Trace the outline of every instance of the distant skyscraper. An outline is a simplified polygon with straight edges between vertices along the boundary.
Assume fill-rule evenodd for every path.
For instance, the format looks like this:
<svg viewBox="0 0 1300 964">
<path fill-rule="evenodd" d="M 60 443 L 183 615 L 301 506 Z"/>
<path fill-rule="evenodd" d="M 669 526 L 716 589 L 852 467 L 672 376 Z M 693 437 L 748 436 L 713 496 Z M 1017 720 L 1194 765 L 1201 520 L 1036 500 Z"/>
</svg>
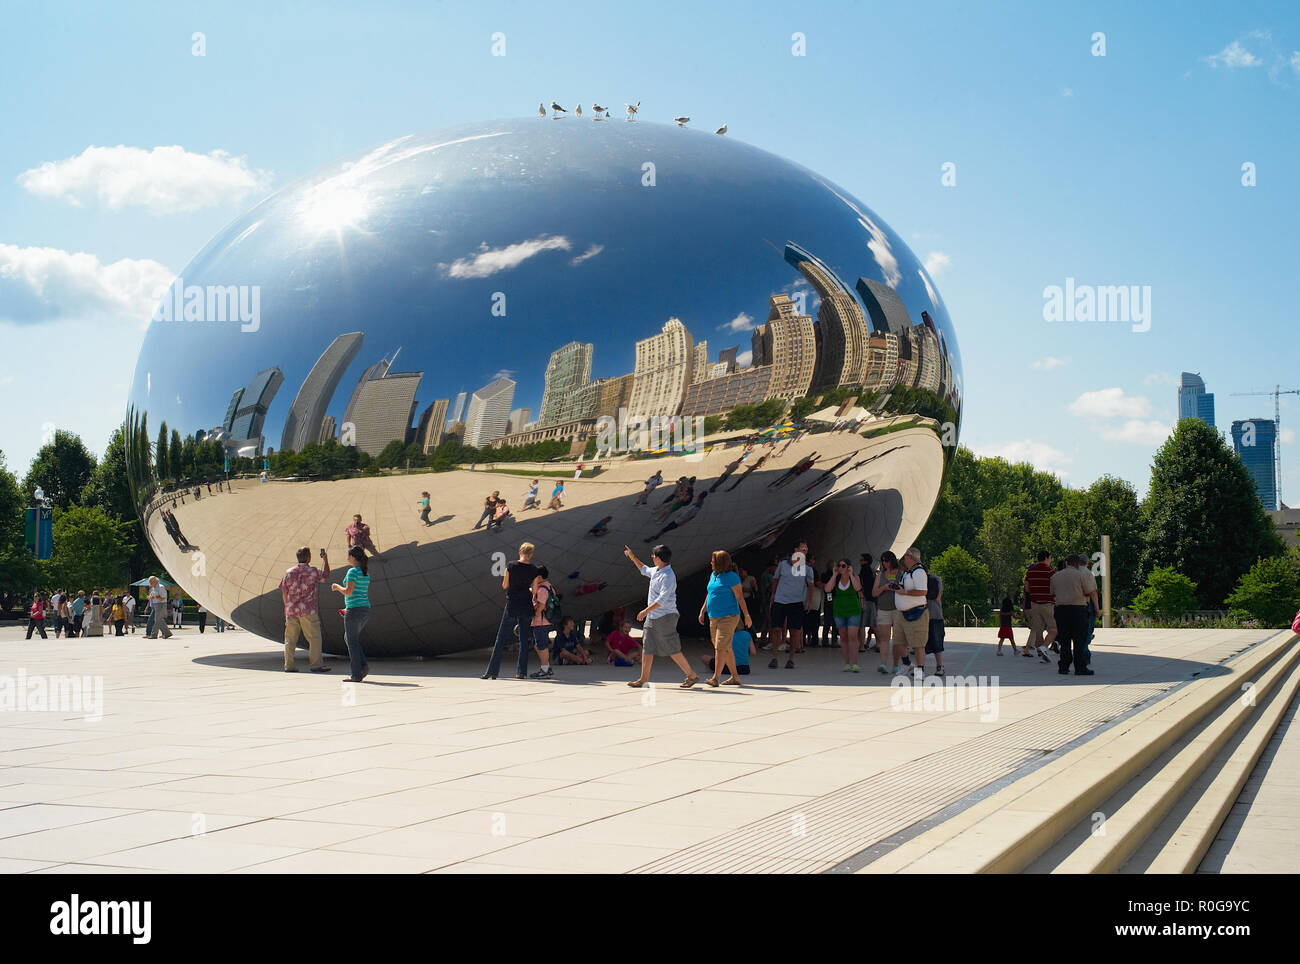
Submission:
<svg viewBox="0 0 1300 964">
<path fill-rule="evenodd" d="M 1211 427 L 1215 427 L 1214 394 L 1206 392 L 1206 386 L 1199 374 L 1182 372 L 1178 393 L 1178 402 L 1179 418 L 1198 418 Z"/>
<path fill-rule="evenodd" d="M 556 424 L 584 416 L 574 410 L 576 392 L 589 384 L 594 345 L 587 343 L 582 343 L 574 341 L 562 346 L 550 355 L 544 376 L 544 391 L 539 418 L 543 425 Z"/>
<path fill-rule="evenodd" d="M 1234 450 L 1245 465 L 1255 485 L 1256 492 L 1265 510 L 1273 511 L 1278 509 L 1275 467 L 1276 424 L 1274 420 L 1262 418 L 1232 422 L 1231 431 Z"/>
<path fill-rule="evenodd" d="M 738 365 L 737 358 L 739 345 L 720 350 L 718 362 L 726 365 L 726 371 L 733 374 L 737 369 Z"/>
<path fill-rule="evenodd" d="M 282 433 L 281 450 L 300 451 L 303 447 L 319 438 L 322 419 L 344 372 L 358 354 L 364 339 L 362 331 L 339 335 L 326 349 L 318 359 L 302 384 L 289 410 Z"/>
<path fill-rule="evenodd" d="M 277 366 L 258 372 L 243 392 L 233 417 L 230 433 L 234 441 L 254 445 L 258 456 L 262 453 L 262 433 L 265 417 L 274 398 L 284 379 L 281 371 Z"/>
<path fill-rule="evenodd" d="M 467 398 L 467 393 L 463 391 L 457 394 L 450 408 L 450 413 L 448 419 L 450 423 L 457 423 L 463 421 L 465 407 Z"/>
<path fill-rule="evenodd" d="M 664 324 L 662 332 L 636 343 L 635 380 L 628 408 L 630 417 L 637 420 L 656 416 L 670 417 L 679 413 L 686 388 L 692 383 L 692 371 L 695 355 L 693 338 L 679 319 L 671 318 Z"/>
<path fill-rule="evenodd" d="M 443 438 L 447 422 L 448 399 L 438 399 L 427 407 L 421 415 L 417 428 L 416 437 L 416 442 L 420 447 L 422 453 L 427 454 L 432 451 L 439 445 Z"/>
<path fill-rule="evenodd" d="M 501 376 L 473 393 L 469 400 L 468 413 L 465 422 L 464 445 L 480 447 L 505 434 L 516 384 L 513 380 Z"/>
<path fill-rule="evenodd" d="M 812 388 L 816 391 L 825 391 L 844 385 L 860 384 L 865 376 L 868 333 L 863 309 L 852 293 L 825 263 L 790 241 L 785 248 L 785 260 L 800 271 L 821 297 L 815 328 L 816 344 L 816 366 Z"/>
<path fill-rule="evenodd" d="M 871 322 L 873 332 L 882 334 L 889 332 L 900 335 L 912 328 L 912 323 L 909 313 L 895 290 L 887 285 L 870 279 L 860 277 L 855 287 L 867 309 Z"/>
<path fill-rule="evenodd" d="M 222 427 L 228 435 L 232 432 L 235 415 L 239 408 L 245 389 L 241 387 L 235 390 L 233 394 L 226 413 L 222 423 Z"/>
<path fill-rule="evenodd" d="M 385 371 L 384 376 L 366 380 L 359 386 L 352 417 L 356 448 L 374 457 L 379 455 L 387 445 L 396 440 L 407 445 L 416 403 L 416 395 L 423 373 L 419 372 L 396 373 Z"/>
</svg>

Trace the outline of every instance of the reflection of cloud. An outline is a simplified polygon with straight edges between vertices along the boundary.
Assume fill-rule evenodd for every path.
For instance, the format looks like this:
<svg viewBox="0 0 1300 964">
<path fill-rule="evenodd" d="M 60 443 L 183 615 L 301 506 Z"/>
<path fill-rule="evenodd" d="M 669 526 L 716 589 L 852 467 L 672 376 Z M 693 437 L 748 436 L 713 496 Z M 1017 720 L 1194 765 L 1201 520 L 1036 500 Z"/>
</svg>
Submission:
<svg viewBox="0 0 1300 964">
<path fill-rule="evenodd" d="M 91 254 L 69 252 L 53 248 L 21 247 L 0 243 L 0 322 L 23 324 L 92 317 L 148 323 L 160 293 L 172 282 L 172 272 L 160 263 L 150 260 L 123 259 L 107 265 Z"/>
<path fill-rule="evenodd" d="M 441 265 L 449 277 L 462 278 L 484 278 L 505 270 L 513 269 L 529 258 L 546 251 L 571 249 L 571 244 L 566 237 L 548 237 L 543 235 L 532 240 L 514 243 L 503 248 L 489 248 L 484 242 L 476 254 L 455 260 L 449 265 Z"/>
<path fill-rule="evenodd" d="M 508 369 L 501 369 L 491 376 L 490 382 L 498 379 L 505 378 L 513 380 L 516 370 Z"/>
<path fill-rule="evenodd" d="M 820 183 L 834 194 L 856 214 L 860 223 L 871 237 L 867 245 L 882 272 L 884 283 L 895 289 L 903 278 L 898 266 L 897 258 L 893 253 L 887 237 L 881 228 L 852 200 L 838 191 L 828 183 L 819 179 Z"/>
<path fill-rule="evenodd" d="M 1103 425 L 1098 428 L 1098 435 L 1104 440 L 1109 441 L 1150 445 L 1161 445 L 1172 431 L 1172 426 L 1167 423 L 1156 420 L 1129 419 L 1118 425 Z"/>
<path fill-rule="evenodd" d="M 187 151 L 177 145 L 156 147 L 150 150 L 119 145 L 115 147 L 88 147 L 80 154 L 62 161 L 46 162 L 19 175 L 17 183 L 34 196 L 64 200 L 76 206 L 91 200 L 112 211 L 139 205 L 155 215 L 187 212 L 240 200 L 250 193 L 266 191 L 272 178 L 268 172 L 250 169 L 245 160 L 217 149 L 205 155 Z"/>
<path fill-rule="evenodd" d="M 1149 399 L 1144 396 L 1126 396 L 1122 388 L 1117 387 L 1083 393 L 1068 406 L 1068 411 L 1076 416 L 1109 418 L 1114 417 L 1141 418 L 1150 415 L 1152 407 Z"/>
<path fill-rule="evenodd" d="M 742 311 L 735 318 L 718 328 L 724 330 L 735 333 L 740 332 L 750 331 L 757 327 L 752 317 L 748 314 Z"/>
<path fill-rule="evenodd" d="M 1046 443 L 1029 440 L 1019 440 L 995 446 L 981 446 L 975 449 L 975 454 L 981 457 L 1000 457 L 1012 463 L 1026 462 L 1040 470 L 1055 474 L 1063 478 L 1068 474 L 1063 467 L 1072 461 L 1071 457 L 1062 451 Z"/>
<path fill-rule="evenodd" d="M 951 265 L 951 258 L 947 253 L 940 251 L 933 251 L 926 256 L 924 263 L 925 270 L 932 277 L 936 277 L 939 275 Z"/>
<path fill-rule="evenodd" d="M 570 262 L 571 266 L 576 266 L 600 254 L 604 249 L 604 244 L 591 244 L 584 253 L 575 257 Z"/>
<path fill-rule="evenodd" d="M 1042 359 L 1038 359 L 1031 362 L 1031 367 L 1037 370 L 1049 371 L 1067 364 L 1067 359 L 1049 356 Z"/>
<path fill-rule="evenodd" d="M 745 351 L 738 353 L 736 357 L 737 366 L 740 368 L 749 367 L 752 363 L 753 357 L 752 350 L 745 350 Z"/>
<path fill-rule="evenodd" d="M 918 269 L 918 274 L 923 282 L 932 305 L 937 311 L 940 306 L 940 302 L 938 294 L 931 281 L 929 276 L 924 268 Z"/>
<path fill-rule="evenodd" d="M 1262 59 L 1252 53 L 1238 40 L 1234 40 L 1217 54 L 1201 58 L 1213 68 L 1223 66 L 1229 69 L 1246 68 L 1259 66 L 1263 63 Z M 1257 32 L 1247 36 L 1258 37 L 1261 35 Z"/>
</svg>

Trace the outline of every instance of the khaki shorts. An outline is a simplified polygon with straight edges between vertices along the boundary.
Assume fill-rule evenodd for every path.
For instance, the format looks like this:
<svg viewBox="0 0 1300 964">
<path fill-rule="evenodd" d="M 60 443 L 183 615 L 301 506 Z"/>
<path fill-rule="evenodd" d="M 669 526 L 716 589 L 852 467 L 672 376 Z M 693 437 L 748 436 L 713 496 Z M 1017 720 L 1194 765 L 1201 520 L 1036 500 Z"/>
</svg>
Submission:
<svg viewBox="0 0 1300 964">
<path fill-rule="evenodd" d="M 912 621 L 907 620 L 903 611 L 895 609 L 893 622 L 894 630 L 892 638 L 894 643 L 904 642 L 909 649 L 922 649 L 927 645 L 929 633 L 929 612 L 924 610 L 920 617 Z"/>
<path fill-rule="evenodd" d="M 1029 610 L 1026 616 L 1030 637 L 1035 643 L 1040 643 L 1047 634 L 1057 632 L 1057 627 L 1053 607 L 1049 605 L 1033 605 Z"/>
<path fill-rule="evenodd" d="M 732 650 L 732 641 L 734 633 L 741 620 L 740 614 L 709 619 L 709 627 L 712 643 L 715 650 L 719 655 Z"/>
</svg>

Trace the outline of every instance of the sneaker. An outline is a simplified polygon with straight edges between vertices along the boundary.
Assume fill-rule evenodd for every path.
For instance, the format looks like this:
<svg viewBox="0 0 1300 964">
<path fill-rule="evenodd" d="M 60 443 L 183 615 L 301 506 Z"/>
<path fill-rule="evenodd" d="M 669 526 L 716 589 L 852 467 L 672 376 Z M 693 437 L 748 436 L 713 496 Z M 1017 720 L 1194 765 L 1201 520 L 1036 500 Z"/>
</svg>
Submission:
<svg viewBox="0 0 1300 964">
<path fill-rule="evenodd" d="M 485 673 L 480 676 L 480 680 L 492 680 L 497 678 L 497 674 L 491 673 L 490 671 Z"/>
<path fill-rule="evenodd" d="M 943 666 L 938 666 L 935 671 L 935 675 L 941 677 L 945 676 L 945 671 Z"/>
<path fill-rule="evenodd" d="M 1040 650 L 1038 653 L 1040 660 L 1044 663 L 1050 663 L 1050 660 L 1044 652 Z"/>
<path fill-rule="evenodd" d="M 893 668 L 892 674 L 896 676 L 901 675 L 903 668 L 901 664 L 896 664 Z"/>
<path fill-rule="evenodd" d="M 1059 653 L 1060 651 L 1059 643 L 1054 641 L 1050 647 L 1051 651 L 1055 653 Z"/>
<path fill-rule="evenodd" d="M 909 656 L 906 655 L 902 657 L 902 665 L 907 666 L 912 666 L 911 661 Z"/>
<path fill-rule="evenodd" d="M 845 663 L 842 669 L 842 672 L 851 672 L 855 669 L 849 663 Z"/>
<path fill-rule="evenodd" d="M 1094 671 L 1088 668 L 1082 669 L 1075 669 L 1075 675 L 1088 676 L 1095 675 Z"/>
<path fill-rule="evenodd" d="M 531 679 L 549 679 L 554 677 L 552 668 L 548 665 L 531 674 Z"/>
<path fill-rule="evenodd" d="M 770 669 L 774 669 L 778 668 L 778 660 L 774 658 L 769 662 L 768 667 Z"/>
<path fill-rule="evenodd" d="M 317 667 L 314 667 L 309 670 L 313 673 L 327 673 L 332 671 L 332 667 L 326 666 L 321 666 Z"/>
<path fill-rule="evenodd" d="M 1032 650 L 1026 645 L 1023 654 L 1026 658 L 1032 658 L 1034 654 Z"/>
<path fill-rule="evenodd" d="M 879 664 L 877 668 L 878 672 L 882 674 L 888 675 L 890 672 L 890 670 L 882 664 Z"/>
<path fill-rule="evenodd" d="M 850 664 L 849 668 L 851 672 L 856 673 L 860 672 L 860 667 L 856 664 Z"/>
<path fill-rule="evenodd" d="M 297 667 L 286 667 L 284 670 L 285 673 L 294 673 L 298 672 Z"/>
<path fill-rule="evenodd" d="M 796 667 L 793 661 L 788 659 L 785 665 L 785 669 L 792 669 Z"/>
<path fill-rule="evenodd" d="M 778 648 L 778 652 L 788 652 L 789 648 L 788 644 L 782 643 Z"/>
</svg>

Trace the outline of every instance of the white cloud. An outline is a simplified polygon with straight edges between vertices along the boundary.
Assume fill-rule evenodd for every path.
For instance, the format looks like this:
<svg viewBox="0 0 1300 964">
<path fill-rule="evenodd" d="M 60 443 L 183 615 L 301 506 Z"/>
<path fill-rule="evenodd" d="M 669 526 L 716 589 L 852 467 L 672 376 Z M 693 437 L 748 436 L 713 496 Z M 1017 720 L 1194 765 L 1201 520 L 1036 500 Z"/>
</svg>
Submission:
<svg viewBox="0 0 1300 964">
<path fill-rule="evenodd" d="M 1294 430 L 1285 427 L 1280 430 L 1279 437 L 1281 443 L 1286 444 L 1293 444 L 1296 440 L 1296 434 Z"/>
<path fill-rule="evenodd" d="M 1118 425 L 1112 424 L 1100 426 L 1097 433 L 1103 440 L 1116 442 L 1141 444 L 1151 446 L 1157 446 L 1163 443 L 1172 431 L 1172 426 L 1165 422 L 1154 420 L 1128 419 Z"/>
<path fill-rule="evenodd" d="M 1066 453 L 1046 443 L 1029 440 L 1019 440 L 994 446 L 978 446 L 975 450 L 975 454 L 981 457 L 1001 457 L 1012 463 L 1028 462 L 1037 469 L 1055 474 L 1063 478 L 1067 475 L 1065 468 L 1072 460 Z"/>
<path fill-rule="evenodd" d="M 584 253 L 573 258 L 570 262 L 571 266 L 576 266 L 600 254 L 604 249 L 604 244 L 591 244 Z"/>
<path fill-rule="evenodd" d="M 1157 386 L 1176 387 L 1180 385 L 1180 378 L 1176 375 L 1166 372 L 1153 372 L 1144 377 L 1143 384 L 1149 386 Z"/>
<path fill-rule="evenodd" d="M 1137 418 L 1148 416 L 1152 409 L 1150 400 L 1144 396 L 1126 396 L 1122 388 L 1118 387 L 1083 393 L 1068 406 L 1068 410 L 1075 415 L 1088 417 L 1118 418 L 1116 417 Z"/>
<path fill-rule="evenodd" d="M 1069 360 L 1052 356 L 1049 356 L 1045 358 L 1035 360 L 1031 363 L 1031 367 L 1037 370 L 1049 371 L 1067 364 Z"/>
<path fill-rule="evenodd" d="M 1222 66 L 1232 69 L 1255 67 L 1263 63 L 1262 59 L 1252 53 L 1241 44 L 1240 40 L 1234 40 L 1218 53 L 1203 58 L 1213 69 Z"/>
<path fill-rule="evenodd" d="M 752 350 L 745 350 L 745 351 L 738 353 L 736 359 L 738 368 L 748 367 L 752 364 L 753 356 Z"/>
<path fill-rule="evenodd" d="M 951 256 L 944 252 L 940 251 L 933 251 L 928 254 L 925 259 L 924 264 L 925 269 L 931 277 L 937 277 L 951 265 Z"/>
<path fill-rule="evenodd" d="M 53 248 L 21 247 L 0 243 L 0 322 L 31 324 L 70 319 L 90 318 L 113 321 L 137 321 L 142 327 L 149 321 L 158 298 L 172 281 L 173 273 L 165 266 L 152 260 L 123 259 L 105 266 L 93 254 L 69 252 Z"/>
<path fill-rule="evenodd" d="M 572 246 L 569 240 L 563 236 L 549 237 L 544 235 L 537 238 L 512 244 L 502 248 L 489 248 L 484 242 L 478 252 L 470 256 L 453 261 L 450 265 L 442 265 L 448 276 L 458 278 L 485 278 L 502 271 L 513 269 L 526 260 L 538 254 L 553 250 L 570 251 Z"/>
<path fill-rule="evenodd" d="M 132 206 L 143 207 L 154 215 L 186 212 L 239 201 L 250 194 L 266 192 L 272 176 L 267 172 L 250 168 L 244 159 L 217 149 L 205 155 L 189 152 L 178 146 L 161 146 L 148 150 L 120 145 L 116 147 L 88 147 L 79 155 L 60 161 L 46 162 L 19 175 L 17 182 L 34 196 L 63 200 L 77 206 L 93 201 L 113 212 Z"/>
<path fill-rule="evenodd" d="M 742 311 L 735 318 L 723 325 L 718 327 L 723 330 L 734 333 L 750 331 L 757 327 L 752 316 Z"/>
</svg>

